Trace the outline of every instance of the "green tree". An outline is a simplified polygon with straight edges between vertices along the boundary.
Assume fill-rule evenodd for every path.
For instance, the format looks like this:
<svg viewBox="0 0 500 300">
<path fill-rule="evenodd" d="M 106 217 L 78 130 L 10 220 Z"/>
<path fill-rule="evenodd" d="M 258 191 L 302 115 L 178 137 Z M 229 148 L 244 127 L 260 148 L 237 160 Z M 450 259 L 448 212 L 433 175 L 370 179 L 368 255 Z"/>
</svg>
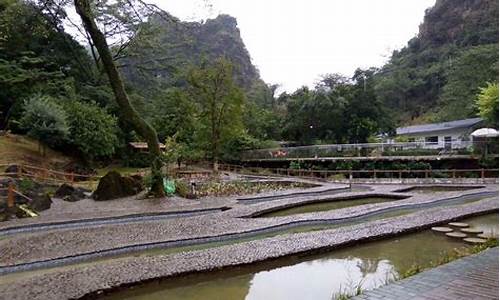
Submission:
<svg viewBox="0 0 500 300">
<path fill-rule="evenodd" d="M 488 125 L 498 128 L 499 112 L 499 87 L 498 83 L 490 83 L 485 87 L 480 89 L 480 92 L 477 96 L 476 103 L 480 116 L 485 119 Z"/>
<path fill-rule="evenodd" d="M 74 3 L 76 10 L 82 21 L 83 25 L 99 54 L 100 60 L 107 75 L 122 117 L 126 122 L 130 124 L 139 135 L 146 140 L 151 158 L 151 170 L 152 176 L 150 193 L 157 197 L 162 197 L 165 195 L 163 187 L 163 176 L 161 170 L 162 166 L 161 157 L 161 153 L 157 134 L 154 128 L 140 116 L 131 104 L 128 96 L 121 76 L 115 64 L 113 56 L 105 36 L 97 25 L 93 9 L 89 0 L 75 0 Z"/>
<path fill-rule="evenodd" d="M 450 120 L 461 119 L 475 116 L 477 113 L 475 102 L 476 96 L 484 82 L 494 82 L 498 80 L 498 44 L 492 45 L 483 45 L 469 48 L 460 52 L 459 56 L 451 61 L 451 65 L 447 70 L 447 82 L 443 89 L 439 99 L 440 108 L 438 116 L 440 120 Z"/>
<path fill-rule="evenodd" d="M 199 131 L 199 137 L 202 143 L 208 146 L 213 165 L 213 170 L 217 172 L 222 146 L 222 144 L 236 134 L 242 127 L 242 121 L 241 114 L 244 100 L 244 96 L 242 92 L 236 85 L 233 79 L 233 73 L 232 64 L 224 58 L 219 58 L 212 64 L 205 62 L 198 68 L 194 68 L 190 70 L 188 78 L 191 94 L 197 102 L 199 106 L 201 125 Z"/>
<path fill-rule="evenodd" d="M 374 76 L 377 70 L 373 68 L 366 70 L 357 69 L 352 79 L 354 81 L 352 93 L 347 103 L 345 115 L 347 120 L 345 129 L 348 134 L 348 141 L 352 143 L 366 143 L 371 135 L 379 133 L 386 133 L 392 131 L 392 120 L 384 108 L 383 104 L 377 98 L 375 94 L 374 83 Z"/>
<path fill-rule="evenodd" d="M 23 114 L 20 121 L 21 127 L 27 131 L 28 136 L 37 139 L 39 142 L 40 150 L 43 156 L 45 156 L 46 150 L 46 146 L 53 147 L 63 144 L 68 136 L 69 128 L 67 121 L 67 116 L 63 108 L 52 98 L 48 96 L 44 96 L 37 94 L 25 101 Z"/>
<path fill-rule="evenodd" d="M 15 125 L 20 116 L 24 99 L 35 93 L 57 97 L 66 96 L 74 92 L 76 87 L 81 86 L 92 78 L 89 72 L 92 68 L 90 58 L 84 48 L 62 30 L 62 26 L 58 19 L 48 14 L 44 13 L 38 5 L 42 6 L 46 3 L 17 0 L 0 0 L 0 87 L 0 129 L 7 128 L 16 131 Z"/>
<path fill-rule="evenodd" d="M 188 98 L 188 94 L 179 88 L 168 88 L 157 93 L 146 105 L 145 109 L 148 116 L 147 119 L 157 131 L 160 140 L 164 140 L 176 134 L 176 140 L 180 143 L 191 144 L 193 139 L 193 133 L 195 130 L 196 124 L 196 109 L 195 104 Z"/>
<path fill-rule="evenodd" d="M 118 129 L 117 124 L 117 119 L 95 104 L 78 102 L 79 101 L 68 101 L 63 105 L 68 117 L 69 131 L 69 142 L 77 147 L 79 151 L 87 161 L 91 161 L 97 158 L 102 158 L 109 157 L 113 155 L 118 144 L 117 133 Z"/>
</svg>

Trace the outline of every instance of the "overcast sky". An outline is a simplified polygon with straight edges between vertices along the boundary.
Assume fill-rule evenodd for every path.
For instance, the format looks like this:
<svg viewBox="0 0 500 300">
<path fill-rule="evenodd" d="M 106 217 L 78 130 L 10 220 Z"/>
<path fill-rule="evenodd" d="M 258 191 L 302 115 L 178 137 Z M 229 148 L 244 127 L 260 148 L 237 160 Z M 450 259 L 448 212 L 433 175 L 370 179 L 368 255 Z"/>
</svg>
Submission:
<svg viewBox="0 0 500 300">
<path fill-rule="evenodd" d="M 382 66 L 394 49 L 399 49 L 418 33 L 418 25 L 422 22 L 425 10 L 434 4 L 436 0 L 249 0 L 148 0 L 182 20 L 197 21 L 223 13 L 236 17 L 242 38 L 264 81 L 281 84 L 284 90 L 291 91 L 303 85 L 313 86 L 321 74 L 336 72 L 351 76 L 357 67 Z"/>
</svg>

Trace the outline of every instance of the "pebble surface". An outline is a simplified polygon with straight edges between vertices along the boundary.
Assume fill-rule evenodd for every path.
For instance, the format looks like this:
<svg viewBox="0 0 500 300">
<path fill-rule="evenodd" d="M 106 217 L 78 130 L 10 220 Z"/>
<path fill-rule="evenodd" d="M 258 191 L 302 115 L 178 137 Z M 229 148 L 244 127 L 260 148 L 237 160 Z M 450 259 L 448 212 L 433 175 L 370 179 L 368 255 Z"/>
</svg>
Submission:
<svg viewBox="0 0 500 300">
<path fill-rule="evenodd" d="M 131 258 L 83 267 L 68 267 L 61 271 L 57 270 L 44 274 L 19 279 L 13 282 L 0 284 L 0 295 L 6 299 L 62 299 L 87 297 L 94 298 L 103 290 L 107 290 L 121 286 L 125 286 L 156 278 L 171 277 L 195 272 L 208 271 L 228 267 L 254 263 L 261 261 L 278 258 L 282 256 L 302 253 L 345 246 L 354 243 L 401 234 L 405 232 L 421 229 L 475 214 L 498 210 L 498 199 L 486 199 L 459 207 L 451 207 L 421 211 L 404 216 L 374 221 L 361 224 L 316 232 L 311 232 L 281 235 L 276 237 L 203 250 L 166 255 Z"/>
<path fill-rule="evenodd" d="M 135 207 L 130 210 L 92 210 L 86 218 L 98 217 L 121 216 L 133 213 L 177 211 L 186 211 L 186 207 L 195 209 L 228 206 L 232 209 L 222 212 L 196 216 L 136 223 L 111 224 L 69 229 L 51 230 L 45 232 L 17 234 L 0 239 L 0 267 L 80 255 L 157 242 L 175 242 L 187 239 L 214 237 L 222 239 L 226 236 L 265 230 L 279 226 L 311 222 L 343 220 L 396 208 L 418 207 L 430 204 L 437 205 L 408 215 L 326 230 L 282 235 L 209 249 L 166 255 L 113 259 L 97 264 L 67 266 L 21 276 L 14 281 L 3 282 L 0 275 L 0 299 L 56 299 L 79 298 L 86 295 L 92 298 L 100 291 L 156 278 L 177 276 L 183 274 L 253 263 L 289 255 L 339 247 L 352 243 L 401 234 L 408 231 L 444 224 L 466 216 L 498 210 L 498 198 L 490 198 L 460 206 L 440 208 L 439 203 L 451 198 L 488 192 L 497 192 L 497 186 L 491 185 L 479 189 L 431 194 L 404 194 L 395 192 L 402 185 L 378 185 L 369 191 L 340 193 L 333 195 L 308 195 L 292 196 L 250 205 L 239 204 L 236 197 L 194 200 L 172 200 L 172 204 L 158 203 L 159 199 L 142 201 L 122 199 L 125 207 Z M 270 210 L 327 199 L 342 200 L 350 197 L 369 196 L 385 195 L 393 197 L 395 201 L 350 207 L 336 210 L 273 218 L 252 218 L 251 216 Z M 41 218 L 0 224 L 0 230 L 17 226 L 55 222 L 85 218 L 81 212 L 72 215 L 67 207 L 61 215 L 53 214 Z M 319 187 L 306 190 L 320 193 L 336 186 L 330 183 Z M 81 203 L 78 208 L 86 207 L 90 203 Z M 341 185 L 335 185 L 339 188 L 346 188 Z"/>
<path fill-rule="evenodd" d="M 174 242 L 192 239 L 203 239 L 252 233 L 280 226 L 287 226 L 291 224 L 304 224 L 317 221 L 332 221 L 361 216 L 390 209 L 433 203 L 438 203 L 443 200 L 464 195 L 473 195 L 483 192 L 490 192 L 495 190 L 495 185 L 484 188 L 467 191 L 438 193 L 440 195 L 428 194 L 419 194 L 405 199 L 388 202 L 349 207 L 335 210 L 282 217 L 270 218 L 247 218 L 252 214 L 299 203 L 310 203 L 319 197 L 315 196 L 305 196 L 288 198 L 252 205 L 231 205 L 232 209 L 222 212 L 190 217 L 151 221 L 139 223 L 111 224 L 106 225 L 90 226 L 74 229 L 51 230 L 34 234 L 22 234 L 8 237 L 0 241 L 0 249 L 2 256 L 0 267 L 13 266 L 45 260 L 52 260 L 67 257 L 86 255 L 94 253 L 98 255 L 102 252 L 111 250 L 156 243 Z M 380 195 L 401 196 L 400 194 L 390 192 L 402 187 L 398 186 L 383 185 L 374 187 L 373 191 L 354 193 L 337 194 L 333 196 L 320 196 L 341 200 L 351 197 Z"/>
</svg>

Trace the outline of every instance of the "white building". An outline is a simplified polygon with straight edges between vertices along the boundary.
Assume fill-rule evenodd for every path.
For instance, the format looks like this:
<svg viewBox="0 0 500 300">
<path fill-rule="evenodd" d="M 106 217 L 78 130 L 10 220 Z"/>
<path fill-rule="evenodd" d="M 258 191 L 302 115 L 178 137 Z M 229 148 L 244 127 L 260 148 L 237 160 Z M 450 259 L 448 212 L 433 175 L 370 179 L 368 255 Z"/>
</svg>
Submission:
<svg viewBox="0 0 500 300">
<path fill-rule="evenodd" d="M 406 137 L 409 142 L 415 142 L 421 147 L 427 149 L 461 149 L 466 148 L 472 145 L 472 138 L 470 135 L 474 130 L 480 127 L 483 122 L 482 118 L 472 118 L 470 119 L 466 119 L 447 122 L 401 127 L 396 129 L 396 136 L 401 137 Z"/>
</svg>

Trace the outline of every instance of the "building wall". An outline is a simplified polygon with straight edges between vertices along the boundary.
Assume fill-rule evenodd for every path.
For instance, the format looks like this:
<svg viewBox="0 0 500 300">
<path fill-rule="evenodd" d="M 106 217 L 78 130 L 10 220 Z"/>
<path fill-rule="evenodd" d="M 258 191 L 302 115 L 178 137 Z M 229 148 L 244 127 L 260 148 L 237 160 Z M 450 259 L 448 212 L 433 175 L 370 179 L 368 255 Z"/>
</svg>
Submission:
<svg viewBox="0 0 500 300">
<path fill-rule="evenodd" d="M 431 149 L 440 149 L 445 147 L 445 137 L 451 137 L 451 147 L 454 149 L 462 149 L 468 147 L 471 140 L 469 128 L 460 128 L 456 129 L 452 129 L 444 131 L 438 131 L 423 133 L 408 134 L 402 135 L 410 138 L 414 138 L 416 142 L 425 142 L 426 137 L 438 136 L 438 140 L 437 144 L 426 143 L 422 148 Z"/>
</svg>

